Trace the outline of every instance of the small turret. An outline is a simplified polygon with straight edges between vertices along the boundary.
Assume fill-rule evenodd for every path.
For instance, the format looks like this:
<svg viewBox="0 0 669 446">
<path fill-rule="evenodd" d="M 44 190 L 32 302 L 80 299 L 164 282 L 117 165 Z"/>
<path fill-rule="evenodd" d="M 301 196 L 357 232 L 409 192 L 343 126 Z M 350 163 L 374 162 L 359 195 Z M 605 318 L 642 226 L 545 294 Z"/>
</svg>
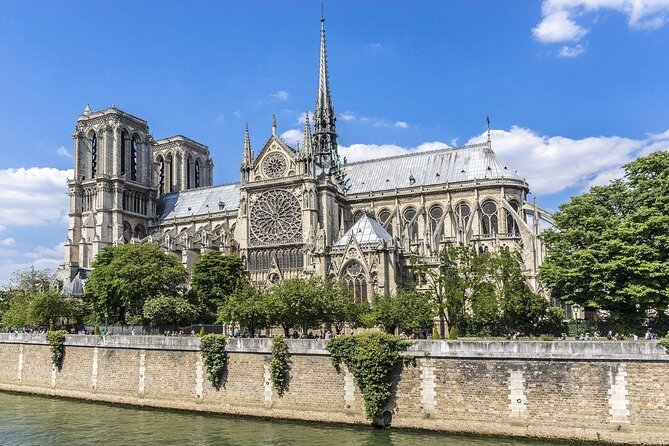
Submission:
<svg viewBox="0 0 669 446">
<path fill-rule="evenodd" d="M 249 182 L 248 181 L 250 175 L 250 171 L 253 167 L 254 161 L 254 155 L 250 140 L 248 124 L 247 122 L 245 126 L 244 137 L 244 143 L 243 148 L 242 159 L 240 167 L 241 175 L 241 183 Z"/>
</svg>

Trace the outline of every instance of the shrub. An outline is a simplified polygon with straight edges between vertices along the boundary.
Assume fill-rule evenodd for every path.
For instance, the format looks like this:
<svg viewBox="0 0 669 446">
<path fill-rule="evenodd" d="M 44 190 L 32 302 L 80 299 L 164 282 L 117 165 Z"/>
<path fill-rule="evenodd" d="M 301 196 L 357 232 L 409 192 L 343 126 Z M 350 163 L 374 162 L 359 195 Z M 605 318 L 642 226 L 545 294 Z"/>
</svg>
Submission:
<svg viewBox="0 0 669 446">
<path fill-rule="evenodd" d="M 456 327 L 451 327 L 448 338 L 450 340 L 456 340 L 458 339 Z"/>
<path fill-rule="evenodd" d="M 52 359 L 52 364 L 59 370 L 61 370 L 64 359 L 65 352 L 65 348 L 64 341 L 65 343 L 66 332 L 62 330 L 56 331 L 49 331 L 46 336 L 48 344 L 49 342 Z"/>
<path fill-rule="evenodd" d="M 432 339 L 436 340 L 439 339 L 440 339 L 440 335 L 439 330 L 436 325 L 435 327 L 434 325 L 432 332 Z"/>
<path fill-rule="evenodd" d="M 412 344 L 398 336 L 380 332 L 367 332 L 350 336 L 343 336 L 332 339 L 327 343 L 326 348 L 330 353 L 333 364 L 336 368 L 343 362 L 352 374 L 363 395 L 367 418 L 373 421 L 380 416 L 384 407 L 390 400 L 393 382 L 392 378 L 394 369 L 401 361 L 405 363 L 415 363 L 415 358 L 403 357 L 399 354 Z"/>
<path fill-rule="evenodd" d="M 199 337 L 204 337 L 206 334 L 205 328 L 202 325 L 199 331 Z"/>
<path fill-rule="evenodd" d="M 214 388 L 219 390 L 223 383 L 223 377 L 227 364 L 228 359 L 227 357 L 225 336 L 221 334 L 208 334 L 201 337 L 200 346 L 208 378 Z"/>
<path fill-rule="evenodd" d="M 669 353 L 669 336 L 666 337 L 659 341 L 659 344 L 664 347 L 667 353 Z"/>
<path fill-rule="evenodd" d="M 287 388 L 290 367 L 289 364 L 289 359 L 288 346 L 283 336 L 275 336 L 272 340 L 272 345 L 271 350 L 272 354 L 272 358 L 270 362 L 270 374 L 273 386 L 273 387 L 281 397 Z"/>
</svg>

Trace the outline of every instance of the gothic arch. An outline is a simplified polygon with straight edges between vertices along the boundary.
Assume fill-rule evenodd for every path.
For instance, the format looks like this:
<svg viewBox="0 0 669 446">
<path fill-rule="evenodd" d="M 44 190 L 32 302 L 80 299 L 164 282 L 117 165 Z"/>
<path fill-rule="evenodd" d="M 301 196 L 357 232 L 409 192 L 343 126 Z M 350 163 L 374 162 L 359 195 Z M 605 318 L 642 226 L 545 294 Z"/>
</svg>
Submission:
<svg viewBox="0 0 669 446">
<path fill-rule="evenodd" d="M 412 206 L 408 206 L 403 210 L 402 215 L 403 225 L 405 228 L 406 234 L 410 241 L 416 241 L 418 238 L 418 221 L 416 208 Z"/>
<path fill-rule="evenodd" d="M 356 303 L 368 303 L 368 284 L 369 282 L 363 265 L 358 260 L 351 260 L 345 264 L 340 273 L 340 279 L 346 284 L 350 299 Z"/>
</svg>

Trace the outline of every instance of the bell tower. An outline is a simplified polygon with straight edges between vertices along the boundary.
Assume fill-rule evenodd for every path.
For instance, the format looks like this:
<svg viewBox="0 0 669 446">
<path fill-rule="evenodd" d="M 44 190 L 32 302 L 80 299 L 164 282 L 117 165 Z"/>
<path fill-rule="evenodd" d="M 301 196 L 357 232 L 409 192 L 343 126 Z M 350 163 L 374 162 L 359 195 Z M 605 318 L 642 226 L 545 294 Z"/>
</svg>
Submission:
<svg viewBox="0 0 669 446">
<path fill-rule="evenodd" d="M 153 185 L 152 139 L 147 122 L 114 107 L 94 112 L 87 106 L 79 117 L 73 135 L 74 145 L 74 178 L 68 181 L 68 193 L 70 200 L 68 236 L 65 246 L 65 266 L 69 271 L 71 280 L 82 271 L 85 276 L 97 254 L 105 247 L 117 243 L 127 243 L 133 239 L 140 240 L 146 237 L 148 224 L 155 216 L 156 189 Z"/>
</svg>

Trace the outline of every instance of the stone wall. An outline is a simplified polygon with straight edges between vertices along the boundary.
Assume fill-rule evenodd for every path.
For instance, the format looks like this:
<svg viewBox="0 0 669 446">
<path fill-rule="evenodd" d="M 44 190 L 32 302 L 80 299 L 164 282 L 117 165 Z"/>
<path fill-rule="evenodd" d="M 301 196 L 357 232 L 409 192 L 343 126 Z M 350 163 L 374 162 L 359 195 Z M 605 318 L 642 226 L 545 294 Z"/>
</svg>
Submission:
<svg viewBox="0 0 669 446">
<path fill-rule="evenodd" d="M 392 415 L 392 426 L 479 434 L 523 436 L 642 444 L 669 444 L 669 357 L 658 344 L 647 342 L 553 342 L 416 341 L 409 353 L 417 357 L 416 367 L 404 367 L 399 374 L 393 398 L 388 407 Z M 291 363 L 289 387 L 281 398 L 271 387 L 268 362 L 271 343 L 269 339 L 228 339 L 229 361 L 223 387 L 217 391 L 208 382 L 199 350 L 199 338 L 124 336 L 67 336 L 64 364 L 60 372 L 52 367 L 49 348 L 43 335 L 0 334 L 0 390 L 32 393 L 147 406 L 256 416 L 344 423 L 367 424 L 361 395 L 351 375 L 344 369 L 337 374 L 321 340 L 289 340 Z"/>
</svg>

